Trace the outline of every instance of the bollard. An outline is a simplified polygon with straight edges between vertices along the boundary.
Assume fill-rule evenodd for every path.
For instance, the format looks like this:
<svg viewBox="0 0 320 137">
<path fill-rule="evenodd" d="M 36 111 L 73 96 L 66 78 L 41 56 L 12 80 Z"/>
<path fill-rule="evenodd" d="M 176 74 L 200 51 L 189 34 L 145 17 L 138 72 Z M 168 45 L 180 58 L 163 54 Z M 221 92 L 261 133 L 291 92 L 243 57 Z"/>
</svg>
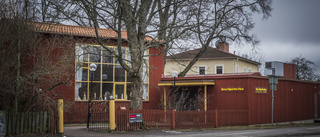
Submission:
<svg viewBox="0 0 320 137">
<path fill-rule="evenodd" d="M 114 100 L 109 100 L 109 129 L 110 131 L 114 131 L 115 129 L 115 100 L 113 99 Z"/>
<path fill-rule="evenodd" d="M 63 132 L 63 99 L 61 98 L 59 98 L 57 103 L 58 105 L 58 132 L 59 134 L 63 134 L 64 130 Z"/>
</svg>

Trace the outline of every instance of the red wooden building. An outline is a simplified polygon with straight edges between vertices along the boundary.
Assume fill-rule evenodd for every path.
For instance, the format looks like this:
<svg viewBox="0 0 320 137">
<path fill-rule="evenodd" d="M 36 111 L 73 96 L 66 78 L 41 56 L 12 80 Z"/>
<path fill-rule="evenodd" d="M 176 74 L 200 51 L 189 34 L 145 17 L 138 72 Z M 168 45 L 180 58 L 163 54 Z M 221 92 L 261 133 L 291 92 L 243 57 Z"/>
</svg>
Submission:
<svg viewBox="0 0 320 137">
<path fill-rule="evenodd" d="M 108 100 L 112 98 L 116 100 L 116 108 L 125 107 L 126 109 L 130 109 L 130 87 L 131 81 L 129 76 L 116 59 L 96 41 L 96 36 L 94 28 L 78 26 L 33 22 L 27 22 L 28 25 L 33 28 L 34 31 L 42 34 L 45 39 L 41 44 L 45 46 L 47 45 L 54 46 L 53 44 L 49 44 L 52 38 L 55 38 L 55 42 L 65 43 L 63 48 L 55 49 L 54 54 L 58 56 L 64 50 L 70 50 L 75 54 L 69 56 L 75 58 L 70 72 L 62 72 L 65 77 L 72 76 L 68 85 L 60 85 L 54 89 L 57 94 L 56 98 L 63 98 L 65 103 L 64 108 L 64 122 L 84 122 L 87 120 L 88 108 L 88 96 L 92 96 L 94 104 L 107 104 Z M 157 55 L 162 51 L 162 46 L 154 46 L 146 50 L 145 49 L 145 54 L 150 56 L 144 58 L 149 62 L 144 67 L 143 80 L 144 84 L 143 91 L 143 109 L 152 109 L 159 108 L 161 91 L 157 85 L 160 80 L 164 70 L 164 54 Z M 98 29 L 99 36 L 102 38 L 104 44 L 111 50 L 117 53 L 117 33 L 108 29 Z M 129 65 L 131 57 L 129 53 L 126 31 L 122 31 L 122 46 L 123 56 Z M 94 62 L 98 67 L 94 74 L 91 87 L 91 74 L 89 70 L 89 65 Z M 149 45 L 156 41 L 149 37 L 146 37 L 146 41 Z M 99 109 L 103 110 L 107 109 L 108 105 L 100 105 Z"/>
<path fill-rule="evenodd" d="M 170 76 L 163 78 L 158 85 L 164 87 L 164 106 L 168 109 L 175 109 L 171 106 L 170 102 L 173 86 L 179 90 L 176 92 L 188 92 L 190 101 L 195 101 L 197 105 L 186 109 L 193 110 L 199 110 L 210 111 L 214 110 L 217 112 L 215 120 L 217 126 L 249 125 L 258 124 L 272 123 L 272 93 L 269 82 L 269 77 L 263 76 L 259 73 L 236 73 L 232 74 L 197 75 L 191 75 L 183 77 L 173 78 Z M 304 81 L 292 78 L 295 70 L 286 71 L 286 68 L 292 69 L 292 65 L 285 65 L 284 70 L 285 76 L 279 79 L 277 88 L 274 92 L 273 123 L 313 119 L 319 117 L 320 105 L 320 86 L 319 82 Z M 185 104 L 186 107 L 189 104 Z"/>
</svg>

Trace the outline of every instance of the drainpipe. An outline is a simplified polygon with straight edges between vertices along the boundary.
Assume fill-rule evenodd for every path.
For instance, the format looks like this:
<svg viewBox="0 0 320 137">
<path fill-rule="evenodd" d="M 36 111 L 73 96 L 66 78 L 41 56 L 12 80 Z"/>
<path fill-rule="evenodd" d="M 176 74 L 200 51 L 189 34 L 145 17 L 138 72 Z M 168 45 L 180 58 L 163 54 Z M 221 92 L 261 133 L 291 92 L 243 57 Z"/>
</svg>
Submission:
<svg viewBox="0 0 320 137">
<path fill-rule="evenodd" d="M 238 67 L 238 72 L 236 70 L 236 66 L 239 59 L 238 56 L 236 60 L 234 63 L 234 67 L 235 73 L 237 73 L 235 72 L 239 73 L 239 69 Z"/>
</svg>

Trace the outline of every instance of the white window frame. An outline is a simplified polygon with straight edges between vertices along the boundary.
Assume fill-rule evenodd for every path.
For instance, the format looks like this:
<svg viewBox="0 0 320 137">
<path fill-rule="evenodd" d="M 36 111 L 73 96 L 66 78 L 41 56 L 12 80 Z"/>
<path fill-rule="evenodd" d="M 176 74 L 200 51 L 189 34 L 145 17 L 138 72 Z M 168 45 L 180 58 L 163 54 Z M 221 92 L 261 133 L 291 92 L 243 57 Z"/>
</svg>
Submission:
<svg viewBox="0 0 320 137">
<path fill-rule="evenodd" d="M 205 65 L 202 65 L 198 66 L 198 74 L 201 75 L 206 75 L 207 73 L 207 67 Z M 200 74 L 200 68 L 203 67 L 204 67 L 204 71 L 205 69 L 204 74 Z"/>
<path fill-rule="evenodd" d="M 239 73 L 239 65 L 236 65 L 235 68 L 235 73 Z"/>
<path fill-rule="evenodd" d="M 245 67 L 243 67 L 243 71 L 244 73 L 247 72 L 247 68 Z"/>
<path fill-rule="evenodd" d="M 248 68 L 248 72 L 252 72 L 252 69 L 250 68 Z"/>
<path fill-rule="evenodd" d="M 217 74 L 217 67 L 220 66 L 222 67 L 222 74 L 224 74 L 224 65 L 220 64 L 222 65 L 215 65 L 215 74 Z"/>
</svg>

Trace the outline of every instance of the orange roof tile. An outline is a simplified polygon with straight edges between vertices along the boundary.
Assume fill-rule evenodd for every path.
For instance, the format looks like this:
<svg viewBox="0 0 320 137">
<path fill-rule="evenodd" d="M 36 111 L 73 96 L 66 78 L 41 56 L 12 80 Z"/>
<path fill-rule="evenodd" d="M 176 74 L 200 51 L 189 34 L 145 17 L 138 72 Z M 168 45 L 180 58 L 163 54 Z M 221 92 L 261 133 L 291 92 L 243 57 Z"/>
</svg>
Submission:
<svg viewBox="0 0 320 137">
<path fill-rule="evenodd" d="M 48 33 L 61 34 L 68 35 L 72 35 L 88 37 L 96 37 L 95 30 L 93 27 L 76 26 L 60 24 L 45 23 L 37 22 L 27 22 L 27 24 L 33 26 L 35 31 L 39 32 Z M 98 33 L 100 37 L 109 38 L 117 38 L 118 34 L 114 31 L 110 29 L 98 28 Z M 121 35 L 123 39 L 127 39 L 127 31 L 121 31 Z M 146 41 L 151 41 L 154 40 L 150 37 L 146 37 Z"/>
</svg>

